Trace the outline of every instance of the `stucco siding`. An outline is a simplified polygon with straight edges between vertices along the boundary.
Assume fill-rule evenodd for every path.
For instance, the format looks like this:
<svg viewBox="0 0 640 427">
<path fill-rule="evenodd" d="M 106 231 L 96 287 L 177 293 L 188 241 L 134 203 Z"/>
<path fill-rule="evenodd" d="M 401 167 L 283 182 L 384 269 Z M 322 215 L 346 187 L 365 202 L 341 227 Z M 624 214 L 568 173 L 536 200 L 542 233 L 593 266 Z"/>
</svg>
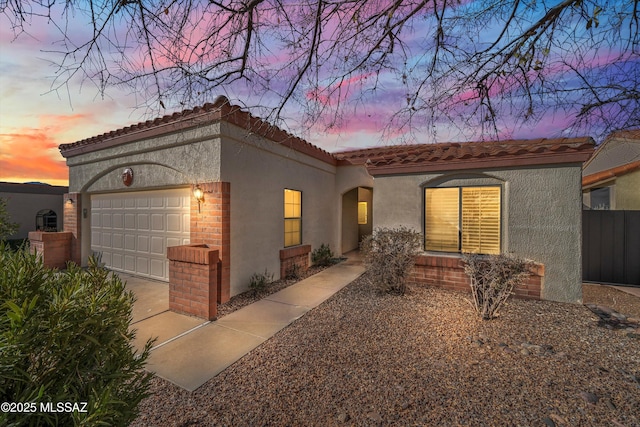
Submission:
<svg viewBox="0 0 640 427">
<path fill-rule="evenodd" d="M 247 289 L 252 274 L 267 271 L 275 274 L 276 280 L 280 269 L 279 251 L 284 248 L 284 188 L 302 191 L 302 244 L 309 244 L 314 250 L 324 242 L 336 250 L 338 242 L 333 233 L 336 222 L 334 207 L 336 202 L 335 187 L 335 167 L 311 157 L 256 136 L 247 135 L 247 131 L 227 124 L 221 148 L 221 180 L 230 183 L 231 195 L 231 296 L 235 295 Z"/>
<path fill-rule="evenodd" d="M 565 167 L 548 167 L 494 170 L 485 171 L 483 176 L 476 174 L 467 174 L 456 177 L 449 174 L 432 174 L 376 177 L 374 192 L 374 228 L 404 225 L 424 233 L 423 192 L 424 185 L 443 186 L 501 184 L 503 188 L 501 218 L 502 224 L 501 251 L 514 253 L 545 265 L 545 282 L 542 298 L 550 300 L 572 302 L 581 302 L 581 170 L 578 164 Z"/>
<path fill-rule="evenodd" d="M 70 192 L 99 192 L 157 188 L 201 182 L 214 182 L 220 180 L 220 153 L 219 124 L 212 125 L 186 131 L 182 134 L 176 133 L 134 142 L 76 156 L 68 159 L 70 179 Z M 124 187 L 120 174 L 125 167 L 131 167 L 134 171 L 134 180 L 130 188 Z"/>
<path fill-rule="evenodd" d="M 637 170 L 617 177 L 615 183 L 615 209 L 620 210 L 640 210 L 640 170 Z"/>
<path fill-rule="evenodd" d="M 342 195 L 342 231 L 341 248 L 342 254 L 358 248 L 358 244 L 359 230 L 357 222 L 358 208 L 358 189 L 355 188 Z"/>
</svg>

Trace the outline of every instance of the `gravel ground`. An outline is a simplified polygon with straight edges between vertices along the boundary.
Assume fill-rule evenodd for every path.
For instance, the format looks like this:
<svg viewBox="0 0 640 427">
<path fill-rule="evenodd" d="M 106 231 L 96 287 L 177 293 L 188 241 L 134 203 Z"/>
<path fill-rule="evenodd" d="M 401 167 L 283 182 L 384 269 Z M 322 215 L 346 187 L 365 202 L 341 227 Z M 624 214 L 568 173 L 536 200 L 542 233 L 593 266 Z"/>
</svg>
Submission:
<svg viewBox="0 0 640 427">
<path fill-rule="evenodd" d="M 153 379 L 153 395 L 141 403 L 141 413 L 133 426 L 324 426 L 343 425 L 366 426 L 640 426 L 640 340 L 636 331 L 599 327 L 597 316 L 584 306 L 541 301 L 509 300 L 498 319 L 483 322 L 475 315 L 464 294 L 439 289 L 410 287 L 406 296 L 378 295 L 359 278 L 326 302 L 285 329 L 194 392 L 188 392 L 159 378 Z M 637 310 L 640 306 L 640 298 L 608 292 L 611 288 L 590 289 L 584 301 L 605 305 L 607 296 L 616 295 L 616 311 Z M 598 291 L 603 289 L 603 300 L 599 300 Z"/>
</svg>

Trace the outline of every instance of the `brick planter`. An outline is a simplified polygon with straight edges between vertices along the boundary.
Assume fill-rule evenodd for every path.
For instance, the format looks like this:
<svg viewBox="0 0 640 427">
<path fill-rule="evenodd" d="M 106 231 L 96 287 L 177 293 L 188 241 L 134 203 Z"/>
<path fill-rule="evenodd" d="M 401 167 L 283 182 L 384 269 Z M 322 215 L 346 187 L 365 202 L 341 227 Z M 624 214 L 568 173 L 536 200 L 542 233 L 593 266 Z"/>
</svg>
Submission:
<svg viewBox="0 0 640 427">
<path fill-rule="evenodd" d="M 31 251 L 41 256 L 46 267 L 62 269 L 66 268 L 66 263 L 71 260 L 72 240 L 73 234 L 70 232 L 53 232 L 33 231 L 28 233 Z"/>
<path fill-rule="evenodd" d="M 422 255 L 418 255 L 411 276 L 411 281 L 419 284 L 466 292 L 470 292 L 470 280 L 464 271 L 464 263 L 460 257 L 452 256 Z M 519 298 L 532 299 L 541 299 L 542 292 L 544 284 L 544 265 L 540 264 L 536 264 L 531 270 L 531 275 L 522 285 L 514 289 L 514 296 Z"/>
<path fill-rule="evenodd" d="M 281 279 L 286 277 L 288 271 L 293 268 L 296 264 L 300 272 L 305 271 L 309 268 L 309 255 L 311 251 L 311 245 L 302 245 L 280 250 L 280 277 Z"/>
<path fill-rule="evenodd" d="M 167 257 L 170 263 L 169 268 L 169 306 L 170 310 L 178 313 L 191 315 L 213 321 L 217 316 L 217 294 L 218 280 L 219 250 L 204 244 L 188 245 L 171 247 L 167 247 Z"/>
</svg>

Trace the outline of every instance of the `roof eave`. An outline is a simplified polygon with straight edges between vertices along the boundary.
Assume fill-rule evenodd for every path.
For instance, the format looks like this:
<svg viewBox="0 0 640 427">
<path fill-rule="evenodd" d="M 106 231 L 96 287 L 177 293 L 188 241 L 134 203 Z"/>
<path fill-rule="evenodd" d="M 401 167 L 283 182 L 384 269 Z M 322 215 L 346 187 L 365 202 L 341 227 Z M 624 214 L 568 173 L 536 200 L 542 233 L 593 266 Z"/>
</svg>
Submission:
<svg viewBox="0 0 640 427">
<path fill-rule="evenodd" d="M 585 150 L 580 152 L 566 153 L 547 154 L 540 156 L 525 156 L 511 157 L 471 159 L 451 160 L 443 161 L 441 160 L 430 163 L 403 165 L 386 165 L 378 166 L 372 165 L 367 167 L 369 173 L 373 176 L 410 174 L 477 169 L 489 169 L 534 166 L 551 165 L 574 163 L 580 164 L 585 161 L 590 157 L 592 150 Z"/>
</svg>

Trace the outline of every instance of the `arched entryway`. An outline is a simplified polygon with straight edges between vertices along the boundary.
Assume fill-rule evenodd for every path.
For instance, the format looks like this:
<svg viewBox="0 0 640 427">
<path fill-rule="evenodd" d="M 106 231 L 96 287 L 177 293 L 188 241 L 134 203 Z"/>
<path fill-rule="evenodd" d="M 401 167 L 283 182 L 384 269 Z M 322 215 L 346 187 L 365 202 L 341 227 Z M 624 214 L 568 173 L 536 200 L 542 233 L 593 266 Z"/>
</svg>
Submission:
<svg viewBox="0 0 640 427">
<path fill-rule="evenodd" d="M 363 238 L 372 233 L 373 227 L 373 189 L 370 187 L 357 187 L 345 192 L 342 196 L 342 216 L 341 221 L 342 225 L 341 246 L 342 254 L 359 248 L 359 245 Z"/>
</svg>

